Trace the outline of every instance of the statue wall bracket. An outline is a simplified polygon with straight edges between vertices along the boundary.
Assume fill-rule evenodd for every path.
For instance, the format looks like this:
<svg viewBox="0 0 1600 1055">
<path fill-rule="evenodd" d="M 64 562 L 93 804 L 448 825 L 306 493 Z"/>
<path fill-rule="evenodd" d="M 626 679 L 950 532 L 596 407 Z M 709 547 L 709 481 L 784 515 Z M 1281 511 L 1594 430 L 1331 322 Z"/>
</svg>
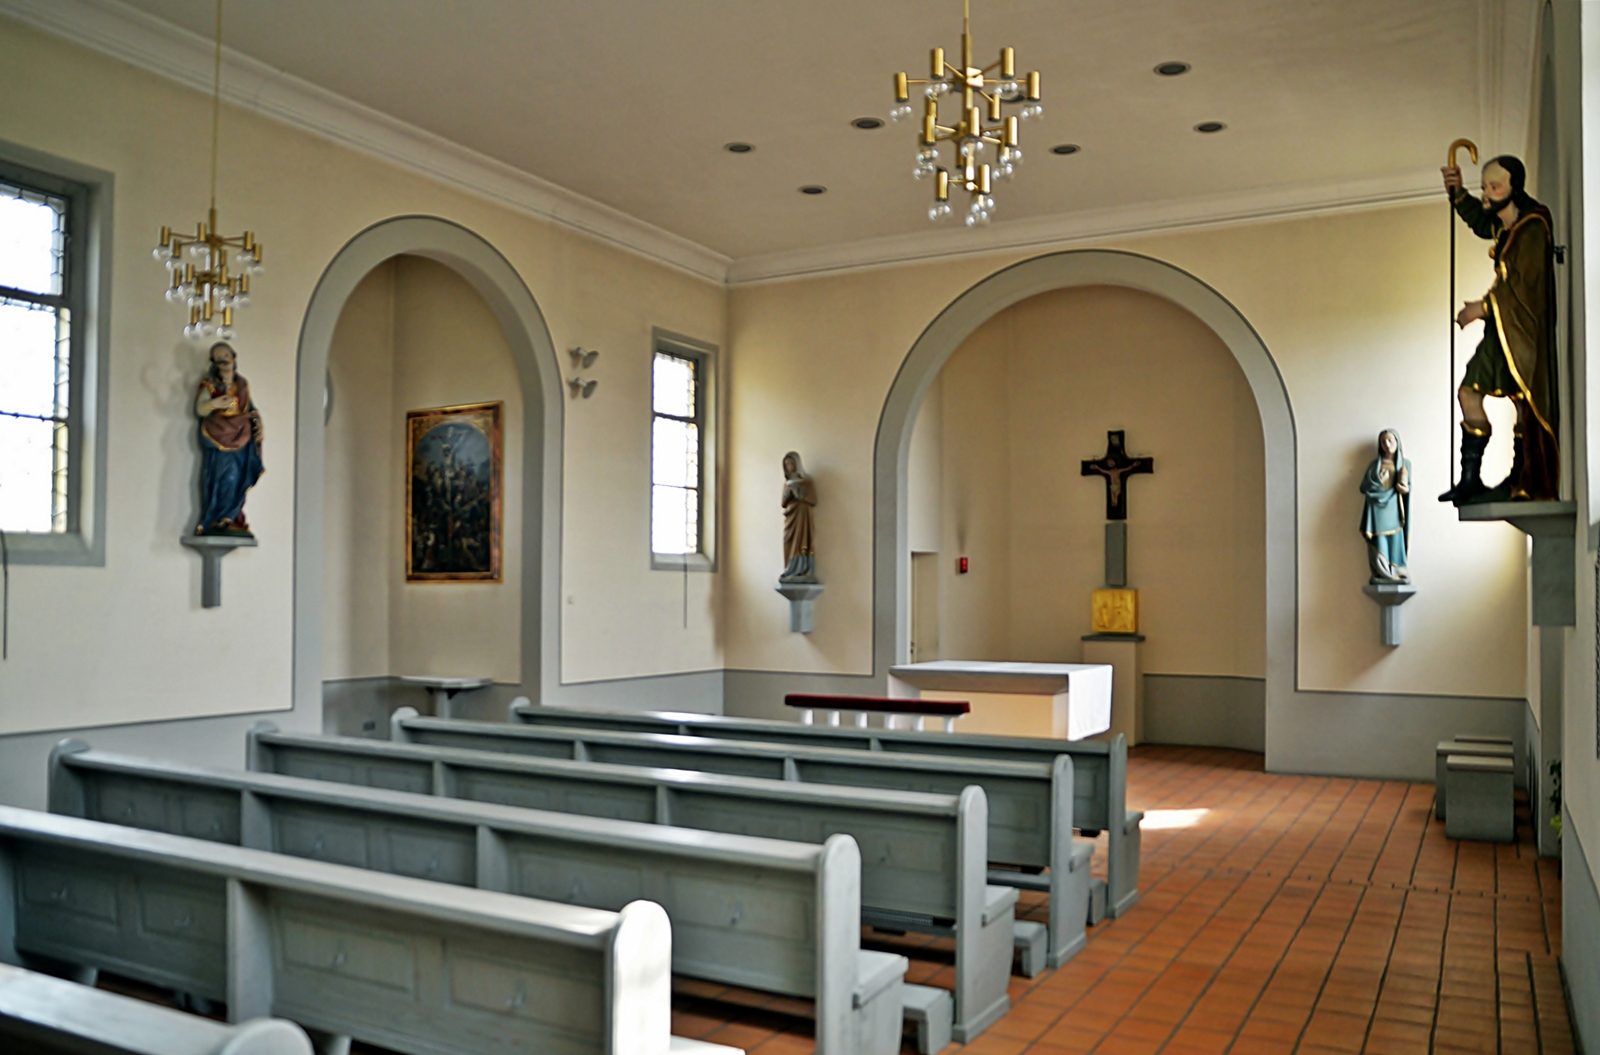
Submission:
<svg viewBox="0 0 1600 1055">
<path fill-rule="evenodd" d="M 1407 583 L 1368 583 L 1362 590 L 1380 606 L 1380 640 L 1384 646 L 1395 647 L 1401 645 L 1400 619 L 1400 606 L 1416 594 L 1418 588 Z"/>
<path fill-rule="evenodd" d="M 202 608 L 215 608 L 221 606 L 221 560 L 236 548 L 258 546 L 255 537 L 244 535 L 186 535 L 179 538 L 180 543 L 197 551 L 202 556 Z"/>
<path fill-rule="evenodd" d="M 790 601 L 790 632 L 808 634 L 813 631 L 813 602 L 824 591 L 824 585 L 820 583 L 779 582 L 776 591 Z"/>
<path fill-rule="evenodd" d="M 1532 538 L 1531 577 L 1532 624 L 1538 626 L 1574 626 L 1576 621 L 1575 578 L 1576 505 L 1574 501 L 1518 501 L 1470 504 L 1459 507 L 1459 520 L 1464 521 L 1506 520 Z"/>
</svg>

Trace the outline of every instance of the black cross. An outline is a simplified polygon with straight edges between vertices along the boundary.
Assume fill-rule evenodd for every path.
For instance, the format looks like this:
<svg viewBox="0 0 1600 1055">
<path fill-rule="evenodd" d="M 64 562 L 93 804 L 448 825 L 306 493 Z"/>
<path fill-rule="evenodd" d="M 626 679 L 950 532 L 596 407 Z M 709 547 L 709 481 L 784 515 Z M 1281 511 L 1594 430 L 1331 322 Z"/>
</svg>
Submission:
<svg viewBox="0 0 1600 1055">
<path fill-rule="evenodd" d="M 1127 519 L 1127 499 L 1126 480 L 1131 475 L 1153 473 L 1153 457 L 1131 457 L 1126 453 L 1123 429 L 1107 432 L 1107 451 L 1100 459 L 1082 460 L 1082 476 L 1101 475 L 1106 482 L 1106 519 L 1112 521 L 1123 521 Z"/>
</svg>

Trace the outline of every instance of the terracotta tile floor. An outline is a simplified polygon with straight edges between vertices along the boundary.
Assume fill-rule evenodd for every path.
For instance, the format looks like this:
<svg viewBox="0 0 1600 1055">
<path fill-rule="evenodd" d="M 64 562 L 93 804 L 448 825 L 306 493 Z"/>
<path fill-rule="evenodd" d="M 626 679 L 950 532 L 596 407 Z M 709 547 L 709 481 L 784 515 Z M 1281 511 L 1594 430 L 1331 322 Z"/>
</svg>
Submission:
<svg viewBox="0 0 1600 1055">
<path fill-rule="evenodd" d="M 990 1055 L 1147 1055 L 1288 1055 L 1369 1055 L 1570 1053 L 1574 1051 L 1556 958 L 1560 950 L 1560 887 L 1556 861 L 1535 856 L 1526 810 L 1519 808 L 1518 842 L 1512 846 L 1450 842 L 1431 814 L 1433 787 L 1428 784 L 1266 775 L 1259 754 L 1214 749 L 1141 747 L 1131 751 L 1129 802 L 1146 811 L 1139 903 L 1121 918 L 1091 928 L 1088 947 L 1061 969 L 1011 981 L 1012 1010 L 973 1044 L 945 1049 Z M 744 1047 L 755 1055 L 798 1055 L 814 1051 L 809 1003 L 681 979 L 675 981 L 673 1033 Z M 953 986 L 951 944 L 942 940 L 892 939 L 867 931 L 864 943 L 910 955 L 913 983 Z M 1020 914 L 1045 922 L 1044 896 L 1023 892 Z M 108 978 L 102 985 L 164 1001 L 166 993 Z M 356 1043 L 357 1054 L 383 1050 Z M 1103 875 L 1103 845 L 1095 858 Z"/>
<path fill-rule="evenodd" d="M 1517 844 L 1452 843 L 1431 815 L 1431 784 L 1266 775 L 1258 753 L 1151 746 L 1131 752 L 1129 804 L 1151 812 L 1143 835 L 1142 900 L 1122 918 L 1091 928 L 1088 948 L 1061 969 L 1011 981 L 1012 1011 L 973 1043 L 946 1051 L 992 1054 L 1209 1055 L 1479 1053 L 1566 1053 L 1574 1051 L 1559 975 L 1560 891 L 1557 862 L 1535 855 L 1526 810 L 1520 808 Z M 804 1002 L 680 980 L 675 986 L 674 1033 L 745 1047 L 756 1055 L 798 1055 L 814 1049 Z M 949 942 L 890 939 L 866 931 L 866 944 L 911 955 L 910 982 L 951 986 Z M 1044 921 L 1044 897 L 1024 891 L 1019 913 Z"/>
</svg>

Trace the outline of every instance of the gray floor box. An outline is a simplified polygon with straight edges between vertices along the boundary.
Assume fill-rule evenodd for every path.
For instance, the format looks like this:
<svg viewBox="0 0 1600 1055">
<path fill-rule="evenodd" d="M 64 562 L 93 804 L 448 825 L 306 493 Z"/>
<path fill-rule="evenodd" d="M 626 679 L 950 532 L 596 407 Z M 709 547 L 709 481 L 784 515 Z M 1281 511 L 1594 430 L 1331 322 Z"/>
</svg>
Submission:
<svg viewBox="0 0 1600 1055">
<path fill-rule="evenodd" d="M 1514 807 L 1514 765 L 1511 758 L 1464 754 L 1449 754 L 1446 759 L 1446 782 L 1450 807 L 1446 820 L 1446 835 L 1450 838 L 1512 843 L 1515 832 Z"/>
<path fill-rule="evenodd" d="M 1462 755 L 1513 758 L 1514 747 L 1508 742 L 1491 741 L 1487 738 L 1459 738 L 1440 742 L 1436 745 L 1436 791 L 1435 814 L 1438 819 L 1447 820 L 1446 804 L 1447 800 L 1446 760 L 1451 755 Z"/>
</svg>

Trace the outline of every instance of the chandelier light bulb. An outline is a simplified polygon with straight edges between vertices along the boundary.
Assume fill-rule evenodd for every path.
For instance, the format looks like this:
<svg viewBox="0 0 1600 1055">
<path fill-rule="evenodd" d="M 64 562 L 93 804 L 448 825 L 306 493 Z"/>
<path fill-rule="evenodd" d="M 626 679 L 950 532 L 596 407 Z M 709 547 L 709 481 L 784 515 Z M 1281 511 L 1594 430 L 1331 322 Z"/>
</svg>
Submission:
<svg viewBox="0 0 1600 1055">
<path fill-rule="evenodd" d="M 179 304 L 187 302 L 187 291 L 180 285 L 174 285 L 167 290 L 165 298 L 169 303 Z"/>
<path fill-rule="evenodd" d="M 152 259 L 160 262 L 168 260 L 172 258 L 172 249 L 170 245 L 157 245 L 152 251 Z"/>
<path fill-rule="evenodd" d="M 927 215 L 936 222 L 953 211 L 948 202 L 950 191 L 964 191 L 972 197 L 963 219 L 969 227 L 988 223 L 996 203 L 991 191 L 994 181 L 1011 178 L 1023 159 L 1019 144 L 1019 121 L 1042 115 L 1040 72 L 1020 72 L 1013 47 L 999 48 L 998 59 L 986 65 L 974 56 L 969 16 L 964 12 L 960 50 L 947 60 L 944 47 L 930 49 L 927 79 L 914 79 L 902 71 L 893 75 L 894 104 L 890 116 L 898 121 L 911 112 L 913 94 L 919 87 L 924 106 L 918 130 L 919 155 L 912 174 L 920 181 L 936 173 L 935 200 Z M 956 97 L 946 104 L 944 96 Z M 984 162 L 986 154 L 996 160 Z"/>
</svg>

